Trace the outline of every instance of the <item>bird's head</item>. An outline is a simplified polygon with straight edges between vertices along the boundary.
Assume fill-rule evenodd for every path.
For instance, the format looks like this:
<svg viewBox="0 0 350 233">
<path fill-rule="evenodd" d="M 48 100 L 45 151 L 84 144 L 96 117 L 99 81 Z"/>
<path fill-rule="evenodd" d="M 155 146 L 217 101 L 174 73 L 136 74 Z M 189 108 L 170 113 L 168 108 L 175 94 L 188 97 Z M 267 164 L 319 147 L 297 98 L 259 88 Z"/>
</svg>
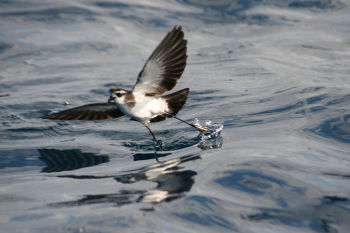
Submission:
<svg viewBox="0 0 350 233">
<path fill-rule="evenodd" d="M 110 96 L 108 102 L 111 103 L 120 103 L 120 104 L 124 103 L 125 96 L 131 93 L 130 92 L 129 90 L 122 89 L 124 88 L 118 87 L 117 86 L 115 87 L 110 88 Z"/>
</svg>

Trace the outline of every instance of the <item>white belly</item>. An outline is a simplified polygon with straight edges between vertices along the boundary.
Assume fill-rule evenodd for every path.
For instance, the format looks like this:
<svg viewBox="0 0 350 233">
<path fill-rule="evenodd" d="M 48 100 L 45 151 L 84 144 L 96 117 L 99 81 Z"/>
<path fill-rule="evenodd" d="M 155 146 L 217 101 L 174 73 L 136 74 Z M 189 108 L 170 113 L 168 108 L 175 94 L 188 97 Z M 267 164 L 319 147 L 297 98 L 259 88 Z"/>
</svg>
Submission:
<svg viewBox="0 0 350 233">
<path fill-rule="evenodd" d="M 147 122 L 158 115 L 164 114 L 165 112 L 169 111 L 166 101 L 160 98 L 148 97 L 143 97 L 140 101 L 136 100 L 136 104 L 132 107 L 130 107 L 126 105 L 119 105 L 118 103 L 118 106 L 123 113 L 128 116 L 140 122 L 145 123 Z"/>
</svg>

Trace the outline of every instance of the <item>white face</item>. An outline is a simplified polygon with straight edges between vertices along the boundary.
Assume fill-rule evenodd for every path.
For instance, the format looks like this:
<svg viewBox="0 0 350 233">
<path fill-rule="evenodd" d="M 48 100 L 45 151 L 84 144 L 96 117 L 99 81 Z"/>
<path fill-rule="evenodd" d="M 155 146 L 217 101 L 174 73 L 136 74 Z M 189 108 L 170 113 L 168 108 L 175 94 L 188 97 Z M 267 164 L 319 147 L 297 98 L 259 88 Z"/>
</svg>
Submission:
<svg viewBox="0 0 350 233">
<path fill-rule="evenodd" d="M 114 90 L 116 91 L 111 91 L 110 93 L 110 97 L 109 101 L 113 101 L 117 103 L 124 103 L 125 95 L 128 93 L 124 90 Z"/>
</svg>

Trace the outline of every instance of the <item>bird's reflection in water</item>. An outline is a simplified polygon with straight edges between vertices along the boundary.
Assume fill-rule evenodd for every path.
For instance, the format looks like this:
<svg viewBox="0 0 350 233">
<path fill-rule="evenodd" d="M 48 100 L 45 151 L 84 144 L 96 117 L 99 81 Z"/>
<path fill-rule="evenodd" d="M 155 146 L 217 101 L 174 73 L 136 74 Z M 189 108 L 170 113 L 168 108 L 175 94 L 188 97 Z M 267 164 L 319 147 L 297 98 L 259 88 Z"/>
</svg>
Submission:
<svg viewBox="0 0 350 233">
<path fill-rule="evenodd" d="M 59 207 L 60 206 L 74 206 L 94 204 L 111 203 L 117 206 L 133 203 L 143 202 L 150 203 L 158 203 L 166 201 L 170 201 L 184 196 L 185 192 L 189 191 L 194 183 L 194 177 L 197 173 L 191 170 L 184 170 L 180 165 L 186 162 L 201 158 L 198 154 L 192 154 L 162 162 L 156 163 L 150 166 L 144 167 L 131 171 L 127 171 L 122 175 L 108 175 L 104 176 L 84 175 L 62 175 L 57 177 L 62 177 L 74 179 L 99 179 L 98 183 L 103 179 L 108 179 L 113 178 L 118 182 L 126 184 L 136 183 L 142 181 L 149 181 L 157 184 L 156 188 L 147 189 L 131 190 L 123 189 L 116 193 L 92 195 L 88 194 L 84 195 L 81 199 L 70 201 L 51 204 L 51 206 Z M 44 149 L 40 151 L 42 161 L 47 162 L 47 167 L 43 169 L 43 172 L 48 172 L 70 170 L 86 167 L 85 165 L 78 166 L 78 165 L 73 166 L 69 161 L 90 161 L 92 157 L 98 162 L 100 156 L 92 153 L 83 153 L 79 150 L 62 150 Z M 142 154 L 138 153 L 133 156 L 135 160 L 151 158 L 154 159 L 154 154 L 150 153 Z M 161 158 L 170 154 L 170 153 L 161 153 L 156 155 Z M 92 167 L 93 162 L 85 163 Z M 99 163 L 96 161 L 95 165 Z M 84 159 L 82 158 L 88 156 Z"/>
<path fill-rule="evenodd" d="M 42 169 L 42 172 L 50 173 L 53 172 L 57 172 L 74 170 L 86 167 L 96 166 L 96 165 L 109 162 L 109 157 L 104 155 L 97 155 L 93 153 L 83 152 L 78 149 L 65 150 L 47 149 L 39 149 L 40 156 L 39 159 L 43 161 L 46 165 L 46 167 Z"/>
<path fill-rule="evenodd" d="M 174 159 L 161 163 L 158 163 L 148 167 L 144 168 L 137 172 L 132 173 L 115 177 L 115 179 L 119 182 L 127 184 L 134 183 L 139 181 L 146 180 L 154 182 L 158 184 L 156 188 L 147 191 L 140 197 L 140 201 L 145 202 L 151 202 L 156 203 L 164 201 L 169 201 L 173 200 L 183 196 L 185 191 L 186 192 L 190 190 L 194 182 L 193 178 L 197 173 L 191 170 L 183 170 L 178 166 L 181 164 L 188 161 L 199 159 L 201 157 L 198 155 L 189 155 Z"/>
<path fill-rule="evenodd" d="M 137 153 L 133 155 L 134 161 L 144 160 L 155 159 L 158 161 L 159 161 L 159 158 L 167 156 L 171 154 L 172 153 L 159 153 L 156 151 L 157 152 L 149 153 Z"/>
</svg>

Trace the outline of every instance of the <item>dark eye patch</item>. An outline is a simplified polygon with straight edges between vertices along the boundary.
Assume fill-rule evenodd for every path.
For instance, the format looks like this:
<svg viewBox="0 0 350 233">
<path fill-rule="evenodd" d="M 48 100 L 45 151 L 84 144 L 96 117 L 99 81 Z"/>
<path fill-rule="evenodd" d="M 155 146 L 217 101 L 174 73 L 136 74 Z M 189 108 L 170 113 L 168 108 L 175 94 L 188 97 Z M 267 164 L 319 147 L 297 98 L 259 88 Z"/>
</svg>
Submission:
<svg viewBox="0 0 350 233">
<path fill-rule="evenodd" d="M 117 97 L 121 97 L 122 95 L 122 94 L 118 92 L 116 93 Z"/>
</svg>

